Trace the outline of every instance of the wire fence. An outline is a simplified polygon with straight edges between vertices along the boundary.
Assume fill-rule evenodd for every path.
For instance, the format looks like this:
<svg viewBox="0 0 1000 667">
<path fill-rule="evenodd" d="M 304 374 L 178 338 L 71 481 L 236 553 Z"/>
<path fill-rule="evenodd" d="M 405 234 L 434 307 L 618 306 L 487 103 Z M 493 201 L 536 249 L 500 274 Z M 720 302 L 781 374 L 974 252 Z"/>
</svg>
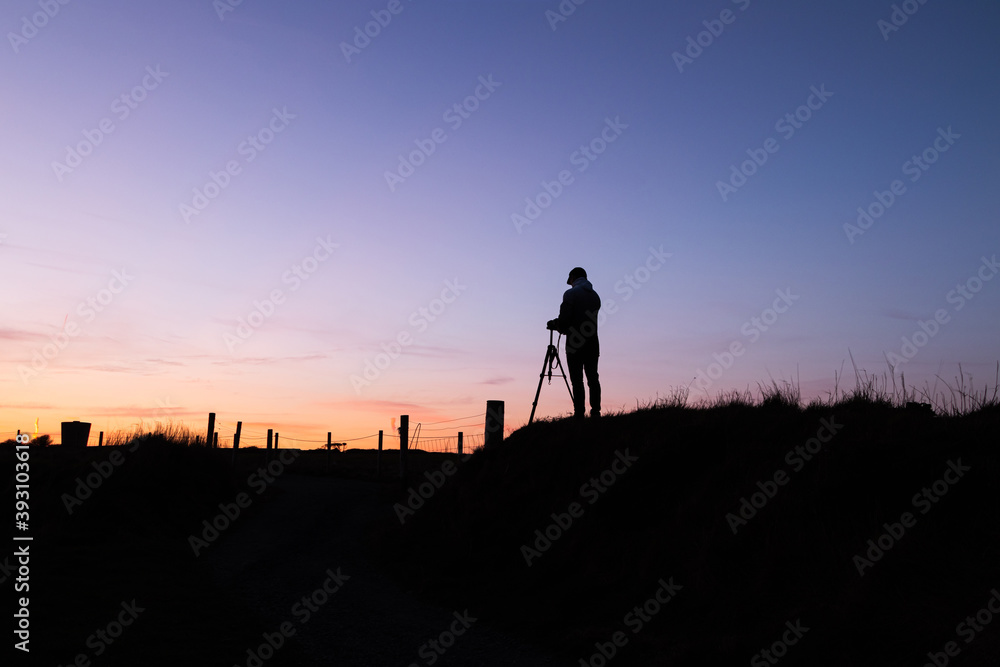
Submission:
<svg viewBox="0 0 1000 667">
<path fill-rule="evenodd" d="M 458 433 L 462 433 L 462 452 L 469 453 L 484 445 L 485 439 L 485 413 L 434 422 L 410 424 L 408 449 L 439 453 L 458 453 L 459 438 Z M 287 449 L 314 449 L 325 448 L 327 441 L 293 437 L 276 432 L 279 447 Z M 268 438 L 266 429 L 243 427 L 240 431 L 240 448 L 250 446 L 266 447 Z M 237 423 L 216 419 L 215 426 L 219 448 L 232 449 L 234 436 L 222 433 L 236 434 Z M 373 449 L 378 447 L 379 433 L 349 438 L 330 438 L 333 444 Z M 399 432 L 383 432 L 383 448 L 394 449 L 399 447 Z M 101 433 L 92 428 L 87 446 L 98 446 Z M 451 431 L 453 435 L 437 435 L 444 431 Z M 106 443 L 112 434 L 107 433 L 104 439 Z M 431 437 L 425 437 L 423 433 L 430 433 Z M 290 447 L 284 443 L 293 443 Z"/>
</svg>

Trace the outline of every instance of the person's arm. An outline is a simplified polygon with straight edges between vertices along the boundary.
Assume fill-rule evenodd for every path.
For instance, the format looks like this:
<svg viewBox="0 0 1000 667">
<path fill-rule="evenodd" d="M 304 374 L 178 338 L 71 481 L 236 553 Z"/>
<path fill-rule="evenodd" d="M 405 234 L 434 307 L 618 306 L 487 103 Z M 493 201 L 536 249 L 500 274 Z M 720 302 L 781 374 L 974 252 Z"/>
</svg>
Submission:
<svg viewBox="0 0 1000 667">
<path fill-rule="evenodd" d="M 560 306 L 560 312 L 557 318 L 549 321 L 548 328 L 555 330 L 564 335 L 568 335 L 571 326 L 573 321 L 573 308 L 569 296 L 569 290 L 564 295 L 563 300 Z"/>
</svg>

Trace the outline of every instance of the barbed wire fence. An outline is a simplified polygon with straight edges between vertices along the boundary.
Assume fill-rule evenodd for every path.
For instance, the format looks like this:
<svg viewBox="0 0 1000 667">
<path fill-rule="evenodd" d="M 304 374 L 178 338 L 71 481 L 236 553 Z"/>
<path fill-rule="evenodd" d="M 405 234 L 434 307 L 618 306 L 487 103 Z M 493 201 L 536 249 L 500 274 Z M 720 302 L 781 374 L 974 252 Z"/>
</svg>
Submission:
<svg viewBox="0 0 1000 667">
<path fill-rule="evenodd" d="M 460 432 L 463 452 L 467 453 L 483 446 L 485 438 L 484 430 L 486 413 L 433 422 L 412 424 L 409 436 L 409 449 L 437 453 L 458 453 Z M 232 449 L 238 424 L 226 420 L 215 420 L 214 425 L 218 448 Z M 266 447 L 268 438 L 266 431 L 260 428 L 242 426 L 239 441 L 241 447 L 253 446 Z M 276 432 L 279 446 L 285 443 L 295 443 L 289 448 L 304 449 L 323 449 L 329 441 L 293 437 Z M 336 446 L 358 446 L 375 449 L 378 443 L 379 433 L 348 438 L 329 438 Z M 97 446 L 103 442 L 104 431 L 90 430 L 87 446 Z M 398 433 L 382 432 L 388 448 L 398 448 Z M 443 431 L 449 431 L 454 435 L 437 435 Z"/>
<path fill-rule="evenodd" d="M 327 450 L 327 467 L 331 465 L 330 453 L 349 446 L 359 449 L 377 449 L 381 460 L 381 452 L 398 448 L 401 477 L 406 477 L 406 453 L 411 450 L 436 453 L 467 454 L 504 440 L 504 401 L 492 400 L 486 402 L 486 412 L 432 422 L 411 424 L 409 415 L 401 415 L 396 429 L 396 418 L 392 420 L 393 430 L 334 440 L 332 431 L 328 431 L 326 441 L 285 435 L 259 422 L 243 430 L 243 421 L 217 420 L 216 412 L 209 412 L 207 428 L 200 436 L 190 427 L 171 422 L 165 426 L 159 421 L 155 421 L 155 428 L 150 429 L 140 421 L 133 425 L 132 432 L 111 431 L 106 442 L 102 430 L 95 436 L 89 422 L 62 422 L 63 441 L 59 444 L 71 448 L 108 445 L 120 445 L 138 438 L 161 436 L 174 441 L 187 442 L 192 445 L 232 450 L 232 465 L 236 464 L 239 449 L 264 449 L 269 460 L 272 452 L 279 449 Z"/>
</svg>

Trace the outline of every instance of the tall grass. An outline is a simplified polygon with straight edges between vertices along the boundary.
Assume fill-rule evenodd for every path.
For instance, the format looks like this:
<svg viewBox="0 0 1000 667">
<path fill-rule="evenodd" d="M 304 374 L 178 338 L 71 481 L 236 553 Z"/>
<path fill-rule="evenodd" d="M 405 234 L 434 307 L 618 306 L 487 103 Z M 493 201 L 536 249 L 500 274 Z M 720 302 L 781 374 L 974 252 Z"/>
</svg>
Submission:
<svg viewBox="0 0 1000 667">
<path fill-rule="evenodd" d="M 195 442 L 195 435 L 188 427 L 170 422 L 166 424 L 157 421 L 152 428 L 140 421 L 132 426 L 131 430 L 114 431 L 109 434 L 105 441 L 106 446 L 119 446 L 148 443 L 177 445 L 182 446 L 193 446 Z"/>
<path fill-rule="evenodd" d="M 997 365 L 992 385 L 986 382 L 980 386 L 970 373 L 966 373 L 959 363 L 957 375 L 949 381 L 937 376 L 933 384 L 928 381 L 923 388 L 907 385 L 905 375 L 890 364 L 885 372 L 877 374 L 856 367 L 852 356 L 855 384 L 850 390 L 840 388 L 844 378 L 843 369 L 834 372 L 834 387 L 825 398 L 816 398 L 805 404 L 802 399 L 799 381 L 784 380 L 780 382 L 773 379 L 768 384 L 758 383 L 756 393 L 749 388 L 723 391 L 714 396 L 691 401 L 690 386 L 671 387 L 666 395 L 636 406 L 637 411 L 671 408 L 709 409 L 736 407 L 833 408 L 859 406 L 890 408 L 907 408 L 917 404 L 923 409 L 930 408 L 935 414 L 945 416 L 960 416 L 1000 407 L 1000 361 Z"/>
</svg>

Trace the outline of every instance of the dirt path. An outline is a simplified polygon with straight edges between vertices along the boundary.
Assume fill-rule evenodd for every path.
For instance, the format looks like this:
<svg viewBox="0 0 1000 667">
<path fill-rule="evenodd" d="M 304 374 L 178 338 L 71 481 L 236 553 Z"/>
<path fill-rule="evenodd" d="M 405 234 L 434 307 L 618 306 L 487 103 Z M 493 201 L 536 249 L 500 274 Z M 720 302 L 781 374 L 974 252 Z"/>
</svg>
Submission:
<svg viewBox="0 0 1000 667">
<path fill-rule="evenodd" d="M 260 504 L 255 515 L 240 518 L 206 554 L 218 592 L 257 616 L 271 633 L 288 621 L 295 634 L 263 665 L 340 665 L 419 666 L 565 665 L 481 623 L 457 620 L 466 610 L 435 607 L 408 594 L 364 559 L 357 537 L 372 520 L 391 512 L 391 507 L 378 499 L 378 486 L 367 482 L 286 473 L 276 484 L 274 496 L 257 500 Z M 338 584 L 329 580 L 328 571 L 349 577 L 314 613 L 299 603 L 329 582 L 330 589 Z M 248 665 L 247 652 L 233 658 L 233 664 Z M 441 638 L 439 651 L 427 643 Z M 320 603 L 326 594 L 321 592 L 314 600 Z"/>
</svg>

